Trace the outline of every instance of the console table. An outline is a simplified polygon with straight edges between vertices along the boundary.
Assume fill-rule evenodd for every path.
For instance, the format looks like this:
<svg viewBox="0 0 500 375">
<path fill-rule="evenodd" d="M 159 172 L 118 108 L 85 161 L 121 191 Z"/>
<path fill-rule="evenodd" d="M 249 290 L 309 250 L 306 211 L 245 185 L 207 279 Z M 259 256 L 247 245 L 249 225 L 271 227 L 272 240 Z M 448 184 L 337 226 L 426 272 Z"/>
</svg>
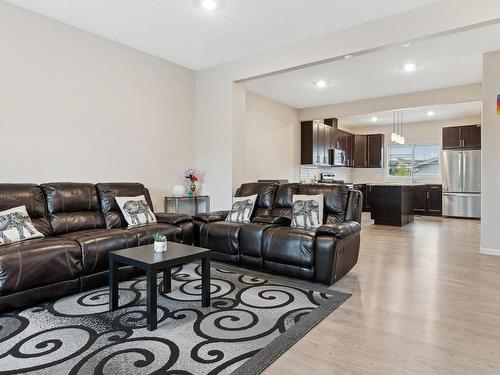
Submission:
<svg viewBox="0 0 500 375">
<path fill-rule="evenodd" d="M 166 213 L 181 213 L 193 216 L 203 212 L 210 212 L 210 199 L 208 195 L 196 195 L 192 196 L 182 196 L 178 197 L 174 196 L 169 196 L 165 197 L 164 206 Z"/>
</svg>

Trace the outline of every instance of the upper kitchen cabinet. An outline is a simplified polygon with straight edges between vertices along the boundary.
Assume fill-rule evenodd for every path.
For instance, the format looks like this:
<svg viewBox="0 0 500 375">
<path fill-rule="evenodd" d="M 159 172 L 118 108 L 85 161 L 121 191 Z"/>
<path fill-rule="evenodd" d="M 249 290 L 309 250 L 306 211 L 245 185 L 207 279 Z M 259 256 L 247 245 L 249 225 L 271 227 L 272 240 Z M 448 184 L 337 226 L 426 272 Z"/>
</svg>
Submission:
<svg viewBox="0 0 500 375">
<path fill-rule="evenodd" d="M 354 134 L 353 161 L 353 167 L 360 168 L 366 168 L 368 164 L 367 155 L 367 135 Z"/>
<path fill-rule="evenodd" d="M 367 168 L 383 168 L 384 142 L 385 138 L 383 134 L 372 134 L 367 136 Z"/>
<path fill-rule="evenodd" d="M 442 133 L 443 149 L 457 149 L 461 148 L 474 149 L 481 149 L 481 127 L 474 125 L 469 126 L 447 127 L 442 129 Z"/>
<path fill-rule="evenodd" d="M 384 141 L 385 139 L 383 134 L 375 134 L 365 135 L 358 134 L 354 135 L 353 150 L 353 162 L 352 166 L 356 168 L 383 168 Z"/>
<path fill-rule="evenodd" d="M 328 150 L 332 148 L 331 141 L 331 133 L 333 129 L 331 126 L 322 123 L 310 121 L 301 122 L 301 164 L 329 165 L 329 155 Z"/>
</svg>

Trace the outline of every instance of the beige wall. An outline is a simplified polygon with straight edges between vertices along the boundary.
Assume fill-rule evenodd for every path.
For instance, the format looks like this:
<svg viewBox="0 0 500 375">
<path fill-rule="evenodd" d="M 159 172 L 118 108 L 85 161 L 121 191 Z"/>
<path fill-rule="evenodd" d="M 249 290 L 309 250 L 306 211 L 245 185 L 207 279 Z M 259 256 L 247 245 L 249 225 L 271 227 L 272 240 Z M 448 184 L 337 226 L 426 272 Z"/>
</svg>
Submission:
<svg viewBox="0 0 500 375">
<path fill-rule="evenodd" d="M 299 181 L 300 151 L 300 132 L 299 111 L 289 106 L 252 93 L 247 91 L 246 98 L 246 119 L 244 135 L 244 170 L 243 181 L 235 181 L 236 185 L 242 182 L 253 181 L 260 179 L 287 179 L 291 181 Z"/>
<path fill-rule="evenodd" d="M 2 182 L 98 181 L 140 181 L 150 188 L 156 209 L 163 210 L 163 196 L 170 191 L 173 184 L 182 182 L 182 171 L 195 164 L 195 73 L 187 69 L 13 6 L 0 1 L 0 133 L 2 149 Z"/>
<path fill-rule="evenodd" d="M 500 169 L 499 165 L 500 157 L 500 115 L 496 115 L 496 106 L 497 94 L 500 94 L 500 51 L 484 54 L 483 73 L 483 107 L 482 114 L 483 118 L 482 139 L 482 209 L 481 242 L 481 252 L 487 254 L 500 255 L 499 219 L 498 214 L 500 211 Z"/>
</svg>

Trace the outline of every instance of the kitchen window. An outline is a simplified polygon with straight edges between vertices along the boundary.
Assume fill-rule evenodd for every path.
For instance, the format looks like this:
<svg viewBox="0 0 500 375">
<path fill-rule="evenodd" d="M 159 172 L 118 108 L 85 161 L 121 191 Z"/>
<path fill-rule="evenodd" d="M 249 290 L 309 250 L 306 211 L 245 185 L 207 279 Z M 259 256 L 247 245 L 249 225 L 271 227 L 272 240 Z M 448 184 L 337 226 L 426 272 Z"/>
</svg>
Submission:
<svg viewBox="0 0 500 375">
<path fill-rule="evenodd" d="M 388 147 L 388 172 L 389 176 L 411 176 L 412 171 L 415 176 L 438 176 L 440 173 L 440 148 L 439 144 L 415 144 L 413 145 L 392 145 Z"/>
</svg>

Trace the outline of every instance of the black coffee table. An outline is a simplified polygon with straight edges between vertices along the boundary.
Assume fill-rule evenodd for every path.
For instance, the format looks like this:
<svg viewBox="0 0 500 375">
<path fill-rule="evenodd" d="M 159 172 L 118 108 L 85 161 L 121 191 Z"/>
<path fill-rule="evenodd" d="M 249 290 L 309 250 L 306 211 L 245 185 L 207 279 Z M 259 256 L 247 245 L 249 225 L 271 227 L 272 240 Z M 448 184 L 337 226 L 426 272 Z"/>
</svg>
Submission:
<svg viewBox="0 0 500 375">
<path fill-rule="evenodd" d="M 172 242 L 168 242 L 167 246 L 168 250 L 162 253 L 155 253 L 152 245 L 142 246 L 109 252 L 109 305 L 110 311 L 118 310 L 118 264 L 130 265 L 146 271 L 147 315 L 147 329 L 151 331 L 157 328 L 157 273 L 163 270 L 163 284 L 165 293 L 171 292 L 171 267 L 201 259 L 202 263 L 202 307 L 210 307 L 210 250 L 202 248 Z"/>
</svg>

